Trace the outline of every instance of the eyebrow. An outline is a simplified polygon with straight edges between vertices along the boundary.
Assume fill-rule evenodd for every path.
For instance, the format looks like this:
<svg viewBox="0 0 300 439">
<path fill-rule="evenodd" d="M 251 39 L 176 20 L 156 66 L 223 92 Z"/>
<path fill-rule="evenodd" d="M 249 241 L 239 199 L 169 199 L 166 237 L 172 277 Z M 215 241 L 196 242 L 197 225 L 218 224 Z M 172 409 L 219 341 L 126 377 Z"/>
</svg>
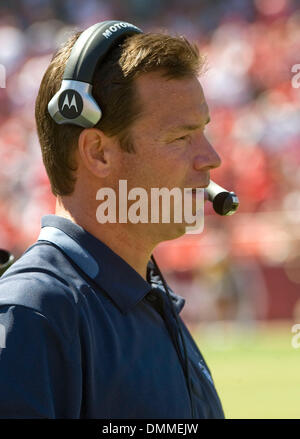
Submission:
<svg viewBox="0 0 300 439">
<path fill-rule="evenodd" d="M 193 131 L 202 127 L 202 125 L 185 124 L 185 125 L 178 126 L 174 127 L 169 130 L 168 129 L 168 134 L 171 134 L 175 132 L 182 131 Z M 211 119 L 210 120 L 210 116 L 208 116 L 207 121 L 206 119 L 205 125 L 209 123 Z"/>
</svg>

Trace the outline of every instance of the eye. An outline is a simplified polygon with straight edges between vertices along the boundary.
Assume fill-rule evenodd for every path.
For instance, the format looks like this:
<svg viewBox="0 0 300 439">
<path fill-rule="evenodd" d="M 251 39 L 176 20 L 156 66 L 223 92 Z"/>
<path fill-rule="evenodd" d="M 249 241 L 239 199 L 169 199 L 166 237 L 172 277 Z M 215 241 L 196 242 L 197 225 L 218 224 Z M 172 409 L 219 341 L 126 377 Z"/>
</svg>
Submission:
<svg viewBox="0 0 300 439">
<path fill-rule="evenodd" d="M 188 140 L 190 137 L 190 135 L 187 135 L 180 137 L 174 140 L 177 141 Z"/>
</svg>

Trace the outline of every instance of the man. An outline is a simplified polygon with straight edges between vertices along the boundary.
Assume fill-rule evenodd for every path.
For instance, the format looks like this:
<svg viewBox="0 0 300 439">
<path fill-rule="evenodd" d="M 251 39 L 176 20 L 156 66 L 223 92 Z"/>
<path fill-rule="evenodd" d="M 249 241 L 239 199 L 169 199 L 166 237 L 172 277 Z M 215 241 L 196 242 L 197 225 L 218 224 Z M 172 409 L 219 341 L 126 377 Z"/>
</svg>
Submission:
<svg viewBox="0 0 300 439">
<path fill-rule="evenodd" d="M 220 165 L 220 158 L 204 136 L 204 129 L 209 120 L 208 108 L 198 77 L 204 63 L 196 47 L 183 38 L 160 34 L 138 34 L 130 36 L 111 50 L 96 70 L 93 79 L 93 96 L 101 106 L 102 118 L 93 128 L 84 128 L 70 124 L 57 125 L 49 115 L 48 103 L 59 88 L 64 70 L 72 48 L 80 33 L 71 38 L 52 60 L 43 78 L 36 103 L 36 118 L 43 159 L 57 203 L 55 215 L 43 216 L 41 233 L 38 240 L 3 276 L 0 283 L 0 322 L 6 332 L 5 346 L 0 351 L 0 417 L 9 418 L 223 418 L 224 414 L 208 368 L 189 332 L 178 315 L 185 301 L 168 289 L 151 254 L 158 243 L 181 236 L 185 233 L 186 222 L 100 222 L 97 213 L 100 203 L 97 195 L 100 188 L 110 188 L 119 197 L 119 181 L 126 180 L 128 189 L 144 188 L 150 196 L 151 188 L 203 188 L 209 184 L 210 170 Z M 71 108 L 72 100 L 65 100 L 64 105 Z M 117 218 L 120 209 L 117 202 Z"/>
</svg>

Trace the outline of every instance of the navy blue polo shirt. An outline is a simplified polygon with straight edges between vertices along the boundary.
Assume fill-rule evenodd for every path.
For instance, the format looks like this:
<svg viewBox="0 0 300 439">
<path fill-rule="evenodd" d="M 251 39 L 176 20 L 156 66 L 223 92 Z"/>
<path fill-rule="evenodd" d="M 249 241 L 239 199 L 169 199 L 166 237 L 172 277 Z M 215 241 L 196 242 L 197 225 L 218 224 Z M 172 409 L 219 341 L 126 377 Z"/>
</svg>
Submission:
<svg viewBox="0 0 300 439">
<path fill-rule="evenodd" d="M 146 281 L 129 265 L 106 245 L 79 226 L 67 219 L 53 215 L 42 217 L 42 229 L 38 240 L 5 272 L 0 281 L 0 412 L 0 418 L 145 418 L 192 419 L 192 404 L 195 418 L 223 418 L 224 414 L 209 369 L 179 314 L 184 304 L 184 299 L 168 289 L 185 339 L 189 367 L 190 387 L 184 372 L 182 342 L 176 343 L 174 334 L 178 329 L 169 319 L 170 303 L 154 265 L 149 261 Z"/>
</svg>

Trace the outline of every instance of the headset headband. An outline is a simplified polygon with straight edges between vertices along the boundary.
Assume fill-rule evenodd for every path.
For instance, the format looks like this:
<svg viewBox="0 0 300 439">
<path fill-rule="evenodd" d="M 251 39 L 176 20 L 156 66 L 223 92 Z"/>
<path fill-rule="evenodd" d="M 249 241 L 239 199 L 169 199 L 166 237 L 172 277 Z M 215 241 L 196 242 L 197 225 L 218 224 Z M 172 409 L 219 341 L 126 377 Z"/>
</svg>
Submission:
<svg viewBox="0 0 300 439">
<path fill-rule="evenodd" d="M 139 28 L 129 23 L 120 21 L 104 21 L 106 22 L 97 23 L 84 31 L 73 46 L 70 56 L 66 64 L 60 89 L 52 98 L 48 105 L 48 110 L 53 120 L 59 124 L 72 124 L 87 128 L 96 125 L 99 121 L 102 115 L 101 109 L 95 100 L 92 95 L 92 83 L 94 74 L 97 66 L 101 63 L 108 52 L 116 43 L 126 36 L 130 36 L 142 32 Z"/>
</svg>

